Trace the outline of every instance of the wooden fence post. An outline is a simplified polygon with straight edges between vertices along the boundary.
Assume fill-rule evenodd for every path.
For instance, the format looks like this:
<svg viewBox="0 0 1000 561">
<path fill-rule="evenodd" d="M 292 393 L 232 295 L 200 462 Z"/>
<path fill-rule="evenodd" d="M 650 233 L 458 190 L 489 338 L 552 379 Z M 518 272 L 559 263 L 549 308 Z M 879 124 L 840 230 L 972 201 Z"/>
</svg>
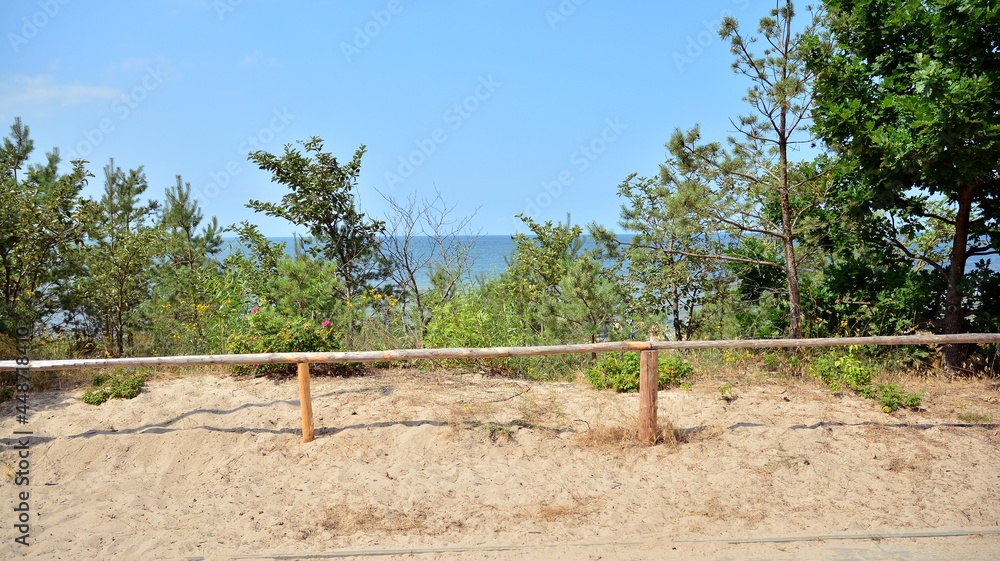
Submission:
<svg viewBox="0 0 1000 561">
<path fill-rule="evenodd" d="M 310 378 L 309 363 L 301 361 L 298 365 L 298 377 L 301 409 L 303 442 L 307 443 L 314 440 L 314 431 L 310 384 Z"/>
<path fill-rule="evenodd" d="M 639 393 L 640 399 L 639 422 L 639 439 L 641 444 L 654 445 L 658 441 L 657 410 L 658 375 L 658 360 L 657 351 L 640 351 L 640 376 Z"/>
</svg>

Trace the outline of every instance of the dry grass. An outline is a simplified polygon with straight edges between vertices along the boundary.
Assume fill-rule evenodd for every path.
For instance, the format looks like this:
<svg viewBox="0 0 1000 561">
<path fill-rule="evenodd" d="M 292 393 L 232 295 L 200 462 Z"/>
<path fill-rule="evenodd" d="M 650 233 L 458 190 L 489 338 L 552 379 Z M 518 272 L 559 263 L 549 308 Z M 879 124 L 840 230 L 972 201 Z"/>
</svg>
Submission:
<svg viewBox="0 0 1000 561">
<path fill-rule="evenodd" d="M 601 450 L 622 449 L 646 446 L 639 440 L 638 423 L 635 419 L 618 424 L 594 426 L 584 431 L 577 436 L 576 443 L 581 447 Z M 667 449 L 672 449 L 685 440 L 685 435 L 676 429 L 670 421 L 659 418 L 656 439 L 656 444 Z"/>
<path fill-rule="evenodd" d="M 596 497 L 587 497 L 571 492 L 568 498 L 547 503 L 540 503 L 537 508 L 536 518 L 549 522 L 560 522 L 581 523 L 588 517 L 600 511 L 600 500 Z"/>
<path fill-rule="evenodd" d="M 422 508 L 407 511 L 396 509 L 382 505 L 361 505 L 343 504 L 336 507 L 329 507 L 323 512 L 318 523 L 320 529 L 329 531 L 337 535 L 351 535 L 359 533 L 369 533 L 384 534 L 403 533 L 424 534 L 428 531 L 426 510 Z"/>
</svg>

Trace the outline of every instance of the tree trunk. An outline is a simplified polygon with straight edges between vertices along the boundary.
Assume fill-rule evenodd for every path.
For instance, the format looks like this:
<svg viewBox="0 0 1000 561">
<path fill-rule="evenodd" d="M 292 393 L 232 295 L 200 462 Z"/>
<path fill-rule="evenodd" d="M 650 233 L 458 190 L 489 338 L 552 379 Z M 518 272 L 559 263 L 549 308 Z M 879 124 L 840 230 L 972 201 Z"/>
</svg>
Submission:
<svg viewBox="0 0 1000 561">
<path fill-rule="evenodd" d="M 790 129 L 787 121 L 789 109 L 788 100 L 779 96 L 779 104 L 781 104 L 779 128 L 777 132 L 779 153 L 779 199 L 780 197 L 782 238 L 789 300 L 789 338 L 795 339 L 802 338 L 802 312 L 798 270 L 795 256 L 791 206 L 788 152 L 788 138 L 795 131 Z M 791 14 L 793 10 L 792 1 L 788 0 L 786 4 L 786 15 L 784 23 L 784 63 L 781 68 L 782 81 L 788 80 L 788 61 L 791 54 L 792 39 L 791 34 Z"/>
<path fill-rule="evenodd" d="M 677 341 L 683 340 L 683 335 L 681 326 L 680 311 L 680 297 L 679 290 L 675 287 L 673 291 L 673 299 L 671 305 L 673 318 L 674 336 Z"/>
<path fill-rule="evenodd" d="M 791 207 L 789 197 L 790 190 L 788 172 L 789 163 L 787 158 L 786 115 L 783 110 L 780 118 L 779 145 L 779 194 L 782 223 L 782 237 L 788 293 L 789 311 L 789 338 L 797 339 L 802 337 L 802 316 L 799 280 L 794 248 L 794 237 L 792 227 Z"/>
<path fill-rule="evenodd" d="M 958 194 L 959 206 L 955 221 L 955 231 L 947 280 L 946 301 L 944 320 L 944 334 L 958 334 L 966 331 L 965 319 L 963 282 L 968 255 L 967 249 L 972 202 L 977 189 L 975 186 L 962 188 Z M 967 355 L 967 345 L 945 345 L 943 352 L 943 367 L 947 370 L 955 370 L 961 367 Z"/>
</svg>

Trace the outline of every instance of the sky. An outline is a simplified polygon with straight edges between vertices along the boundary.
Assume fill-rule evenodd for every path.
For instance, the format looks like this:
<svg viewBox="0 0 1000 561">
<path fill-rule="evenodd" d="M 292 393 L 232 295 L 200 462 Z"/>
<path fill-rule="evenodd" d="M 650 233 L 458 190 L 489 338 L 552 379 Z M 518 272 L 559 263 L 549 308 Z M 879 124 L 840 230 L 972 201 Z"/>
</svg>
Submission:
<svg viewBox="0 0 1000 561">
<path fill-rule="evenodd" d="M 716 34 L 723 16 L 736 16 L 743 31 L 752 33 L 773 3 L 759 0 L 639 1 L 616 3 L 598 0 L 444 0 L 432 3 L 403 0 L 311 1 L 245 0 L 6 0 L 0 3 L 0 127 L 4 136 L 16 116 L 30 127 L 36 150 L 29 161 L 44 162 L 44 154 L 57 146 L 67 171 L 70 160 L 84 159 L 93 176 L 83 194 L 99 198 L 109 158 L 125 170 L 142 166 L 148 181 L 147 197 L 159 200 L 180 174 L 208 216 L 216 216 L 223 227 L 248 219 L 269 236 L 288 236 L 303 229 L 245 208 L 247 200 L 278 201 L 287 190 L 246 158 L 257 149 L 277 154 L 314 136 L 324 138 L 324 149 L 346 163 L 363 144 L 366 148 L 357 190 L 359 206 L 369 215 L 383 219 L 391 209 L 385 198 L 427 200 L 439 192 L 457 219 L 473 215 L 474 231 L 488 236 L 527 231 L 515 215 L 522 213 L 532 218 L 616 227 L 621 204 L 616 188 L 631 172 L 654 177 L 666 154 L 664 144 L 675 129 L 701 125 L 704 138 L 722 141 L 733 130 L 730 120 L 750 110 L 742 99 L 750 83 L 732 71 L 729 45 Z"/>
</svg>

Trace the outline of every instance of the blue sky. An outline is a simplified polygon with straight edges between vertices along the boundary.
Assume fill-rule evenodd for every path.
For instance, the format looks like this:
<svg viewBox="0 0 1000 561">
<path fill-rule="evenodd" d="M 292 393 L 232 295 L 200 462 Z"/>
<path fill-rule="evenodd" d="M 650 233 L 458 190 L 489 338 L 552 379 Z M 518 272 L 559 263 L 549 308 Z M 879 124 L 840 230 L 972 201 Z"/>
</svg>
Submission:
<svg viewBox="0 0 1000 561">
<path fill-rule="evenodd" d="M 207 215 L 216 215 L 223 225 L 249 219 L 270 236 L 291 235 L 291 224 L 255 214 L 243 206 L 249 198 L 277 201 L 285 191 L 246 159 L 252 149 L 280 152 L 284 145 L 319 135 L 327 149 L 346 162 L 362 143 L 367 146 L 359 188 L 361 207 L 378 218 L 389 210 L 382 196 L 430 198 L 437 189 L 460 217 L 475 213 L 475 224 L 485 235 L 525 231 L 513 215 L 523 212 L 538 220 L 563 220 L 569 212 L 574 222 L 616 225 L 620 205 L 616 188 L 629 173 L 655 174 L 671 131 L 700 123 L 707 138 L 723 140 L 731 128 L 728 120 L 749 110 L 741 99 L 749 83 L 732 72 L 728 45 L 714 32 L 725 15 L 737 16 L 744 31 L 752 31 L 772 3 L 741 0 L 607 2 L 598 0 L 466 1 L 415 2 L 411 1 L 144 0 L 87 2 L 80 0 L 5 0 L 0 6 L 4 42 L 0 68 L 0 124 L 5 135 L 16 115 L 30 125 L 36 148 L 32 161 L 41 162 L 46 151 L 58 146 L 64 159 L 84 158 L 94 176 L 85 193 L 98 197 L 109 157 L 124 169 L 145 166 L 150 197 L 159 199 L 178 174 L 191 184 Z"/>
</svg>

